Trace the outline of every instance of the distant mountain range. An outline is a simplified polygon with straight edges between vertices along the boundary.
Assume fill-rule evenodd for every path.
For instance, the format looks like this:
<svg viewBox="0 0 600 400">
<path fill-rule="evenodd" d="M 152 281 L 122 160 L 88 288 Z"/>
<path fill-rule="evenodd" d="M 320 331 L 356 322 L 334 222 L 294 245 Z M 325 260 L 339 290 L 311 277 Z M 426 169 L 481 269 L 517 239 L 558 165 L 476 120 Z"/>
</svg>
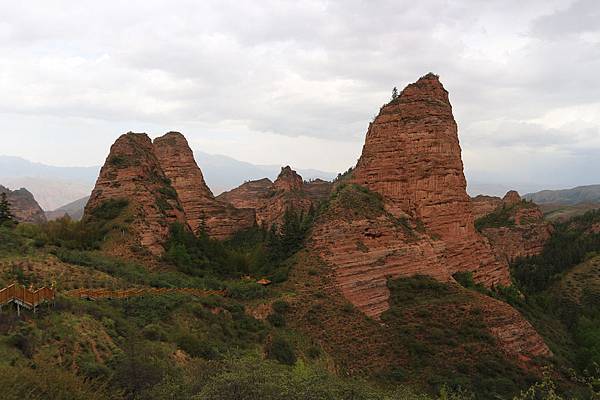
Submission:
<svg viewBox="0 0 600 400">
<path fill-rule="evenodd" d="M 0 156 L 0 183 L 14 190 L 21 188 L 26 188 L 32 193 L 37 201 L 44 210 L 53 210 L 65 204 L 82 198 L 90 194 L 99 171 L 99 167 L 57 167 L 29 161 L 22 158 L 9 156 Z"/>
<path fill-rule="evenodd" d="M 586 186 L 579 186 L 571 189 L 555 190 L 544 190 L 533 193 L 529 193 L 523 196 L 525 198 L 533 201 L 538 204 L 547 204 L 570 205 L 589 203 L 600 203 L 600 185 L 588 185 Z"/>
<path fill-rule="evenodd" d="M 20 157 L 6 156 L 0 156 L 0 183 L 11 189 L 27 188 L 34 196 L 42 208 L 47 211 L 58 211 L 50 214 L 50 218 L 64 214 L 65 210 L 70 210 L 69 214 L 75 218 L 73 207 L 78 205 L 90 194 L 99 173 L 100 166 L 86 167 L 57 167 L 29 161 Z M 241 161 L 222 155 L 213 155 L 196 151 L 195 157 L 203 173 L 207 183 L 215 195 L 234 188 L 246 181 L 267 178 L 274 180 L 280 172 L 282 166 L 272 165 L 257 165 Z M 326 180 L 332 180 L 337 173 L 308 169 L 298 169 L 297 172 L 306 180 L 320 178 Z"/>
<path fill-rule="evenodd" d="M 53 211 L 46 211 L 45 213 L 47 220 L 54 220 L 68 215 L 74 220 L 79 220 L 83 217 L 84 209 L 90 197 L 91 196 L 85 196 L 85 197 L 63 206 Z"/>
</svg>

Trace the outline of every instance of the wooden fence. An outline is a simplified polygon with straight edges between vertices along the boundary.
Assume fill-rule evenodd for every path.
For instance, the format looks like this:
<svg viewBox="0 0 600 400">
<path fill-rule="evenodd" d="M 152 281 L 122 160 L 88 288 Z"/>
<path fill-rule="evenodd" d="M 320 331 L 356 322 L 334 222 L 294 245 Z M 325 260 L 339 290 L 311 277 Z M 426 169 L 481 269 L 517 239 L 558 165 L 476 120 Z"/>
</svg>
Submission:
<svg viewBox="0 0 600 400">
<path fill-rule="evenodd" d="M 96 289 L 90 289 L 82 288 L 65 292 L 64 294 L 71 297 L 93 300 L 106 299 L 122 299 L 147 295 L 158 295 L 172 293 L 178 293 L 187 294 L 199 297 L 214 295 L 218 295 L 222 296 L 227 295 L 225 291 L 208 290 L 193 288 L 138 288 L 118 290 L 104 289 L 100 288 Z M 0 311 L 2 306 L 12 303 L 16 304 L 20 316 L 20 307 L 24 307 L 36 311 L 36 307 L 46 302 L 50 303 L 54 301 L 57 293 L 54 289 L 45 287 L 35 290 L 28 289 L 16 283 L 0 290 Z"/>
<path fill-rule="evenodd" d="M 54 289 L 45 287 L 35 290 L 28 289 L 16 283 L 0 290 L 0 306 L 3 306 L 7 304 L 13 303 L 17 304 L 19 311 L 21 306 L 35 311 L 35 308 L 43 303 L 54 301 L 56 293 Z"/>
</svg>

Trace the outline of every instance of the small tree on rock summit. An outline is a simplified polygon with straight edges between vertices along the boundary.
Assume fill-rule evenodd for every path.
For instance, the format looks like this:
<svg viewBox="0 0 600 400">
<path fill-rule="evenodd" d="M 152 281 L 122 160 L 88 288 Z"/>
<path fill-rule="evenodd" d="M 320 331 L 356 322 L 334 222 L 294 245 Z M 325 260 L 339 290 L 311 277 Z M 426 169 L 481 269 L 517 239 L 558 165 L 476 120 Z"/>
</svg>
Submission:
<svg viewBox="0 0 600 400">
<path fill-rule="evenodd" d="M 398 91 L 397 87 L 394 87 L 392 91 L 392 100 L 395 100 L 398 96 Z"/>
</svg>

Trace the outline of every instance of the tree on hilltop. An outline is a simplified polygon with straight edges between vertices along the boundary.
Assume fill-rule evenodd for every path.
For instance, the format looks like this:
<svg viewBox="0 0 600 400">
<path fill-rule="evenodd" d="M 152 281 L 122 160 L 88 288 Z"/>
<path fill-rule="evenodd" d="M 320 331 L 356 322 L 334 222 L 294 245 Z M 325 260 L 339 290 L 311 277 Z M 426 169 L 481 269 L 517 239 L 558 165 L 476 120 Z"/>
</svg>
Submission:
<svg viewBox="0 0 600 400">
<path fill-rule="evenodd" d="M 398 96 L 398 91 L 397 87 L 394 87 L 392 91 L 392 100 L 395 100 Z"/>
</svg>

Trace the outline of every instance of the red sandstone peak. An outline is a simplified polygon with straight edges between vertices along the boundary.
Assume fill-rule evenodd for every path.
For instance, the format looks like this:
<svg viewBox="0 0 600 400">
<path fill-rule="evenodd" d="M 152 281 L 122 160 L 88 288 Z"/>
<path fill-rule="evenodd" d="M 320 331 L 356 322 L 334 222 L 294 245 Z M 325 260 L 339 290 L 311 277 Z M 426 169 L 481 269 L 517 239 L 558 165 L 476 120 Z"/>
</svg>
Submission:
<svg viewBox="0 0 600 400">
<path fill-rule="evenodd" d="M 448 92 L 443 86 L 439 79 L 439 76 L 432 73 L 429 73 L 422 77 L 417 81 L 407 86 L 400 94 L 395 102 L 420 101 L 418 100 L 432 99 L 441 100 L 449 106 Z"/>
<path fill-rule="evenodd" d="M 302 177 L 288 166 L 281 169 L 281 172 L 274 183 L 265 178 L 260 180 L 247 182 L 237 188 L 219 195 L 218 199 L 229 203 L 236 207 L 252 207 L 256 212 L 256 224 L 269 228 L 274 224 L 281 225 L 286 210 L 293 209 L 299 212 L 307 212 L 315 202 L 319 201 L 326 197 L 331 189 L 331 185 L 322 181 L 313 184 L 304 184 Z"/>
<path fill-rule="evenodd" d="M 201 171 L 194 158 L 193 153 L 186 139 L 180 132 L 170 132 L 154 140 L 154 150 L 161 166 L 176 192 L 184 210 L 186 220 L 192 230 L 196 232 L 201 228 L 206 230 L 209 236 L 220 239 L 228 238 L 236 231 L 252 227 L 255 219 L 253 210 L 241 210 L 215 199 L 213 194 L 206 184 Z"/>
<path fill-rule="evenodd" d="M 297 172 L 293 170 L 288 166 L 282 168 L 280 173 L 278 177 L 274 182 L 274 186 L 276 190 L 283 190 L 285 191 L 302 190 L 303 180 L 301 176 L 297 174 Z"/>
<path fill-rule="evenodd" d="M 509 272 L 506 263 L 497 260 L 486 240 L 475 231 L 471 201 L 467 194 L 457 127 L 446 91 L 436 75 L 428 74 L 404 89 L 397 99 L 384 106 L 369 128 L 361 157 L 353 173 L 353 181 L 383 195 L 385 208 L 397 217 L 409 216 L 421 221 L 430 232 L 445 242 L 445 264 L 451 273 L 464 270 L 472 271 L 476 280 L 487 285 L 510 284 Z"/>
<path fill-rule="evenodd" d="M 42 209 L 35 199 L 32 193 L 24 188 L 12 191 L 4 186 L 0 185 L 0 193 L 5 193 L 8 201 L 10 205 L 11 211 L 17 221 L 22 222 L 38 224 L 46 222 L 46 217 Z"/>
<path fill-rule="evenodd" d="M 330 268 L 336 290 L 367 315 L 377 318 L 389 307 L 388 279 L 416 275 L 428 275 L 442 281 L 453 281 L 452 275 L 457 272 L 472 272 L 474 280 L 489 287 L 499 285 L 511 285 L 508 263 L 494 252 L 488 240 L 475 231 L 472 203 L 467 194 L 457 127 L 447 93 L 437 76 L 428 74 L 404 89 L 398 97 L 382 107 L 379 114 L 369 126 L 362 154 L 349 180 L 381 195 L 385 210 L 379 208 L 370 195 L 351 186 L 341 187 L 340 192 L 314 226 L 309 243 L 311 251 L 317 254 Z M 506 352 L 514 356 L 549 355 L 550 351 L 536 332 L 518 313 L 507 304 L 481 296 L 480 303 L 487 326 Z"/>
<path fill-rule="evenodd" d="M 180 197 L 186 198 L 181 200 L 185 203 L 188 199 L 189 195 L 214 198 L 213 194 L 205 182 L 203 175 L 194 158 L 193 153 L 184 135 L 178 132 L 168 132 L 167 134 L 154 140 L 154 146 L 155 152 L 166 175 L 170 179 L 172 184 L 179 193 Z"/>
<path fill-rule="evenodd" d="M 503 259 L 510 261 L 520 257 L 532 256 L 540 253 L 543 249 L 545 244 L 552 234 L 552 225 L 544 220 L 543 212 L 536 204 L 522 201 L 517 191 L 509 191 L 503 198 L 486 196 L 478 196 L 472 200 L 475 212 L 477 218 L 481 218 L 489 214 L 502 211 L 504 213 L 508 211 L 509 219 L 512 223 L 505 226 L 481 226 L 480 229 L 483 235 L 487 237 L 496 253 Z"/>
<path fill-rule="evenodd" d="M 521 198 L 518 192 L 513 190 L 509 190 L 503 198 L 503 203 L 508 206 L 511 206 L 517 204 L 521 202 Z"/>
<path fill-rule="evenodd" d="M 130 132 L 119 137 L 113 145 L 98 178 L 96 185 L 86 206 L 84 218 L 89 218 L 93 216 L 93 211 L 108 200 L 123 199 L 129 201 L 129 208 L 132 215 L 131 230 L 133 243 L 129 245 L 141 245 L 157 256 L 164 251 L 162 245 L 168 234 L 168 226 L 172 223 L 177 221 L 185 224 L 185 220 L 181 205 L 155 154 L 152 142 L 146 134 Z M 123 248 L 117 251 L 121 253 L 128 253 L 131 249 Z M 122 248 L 126 243 L 118 243 Z"/>
</svg>

